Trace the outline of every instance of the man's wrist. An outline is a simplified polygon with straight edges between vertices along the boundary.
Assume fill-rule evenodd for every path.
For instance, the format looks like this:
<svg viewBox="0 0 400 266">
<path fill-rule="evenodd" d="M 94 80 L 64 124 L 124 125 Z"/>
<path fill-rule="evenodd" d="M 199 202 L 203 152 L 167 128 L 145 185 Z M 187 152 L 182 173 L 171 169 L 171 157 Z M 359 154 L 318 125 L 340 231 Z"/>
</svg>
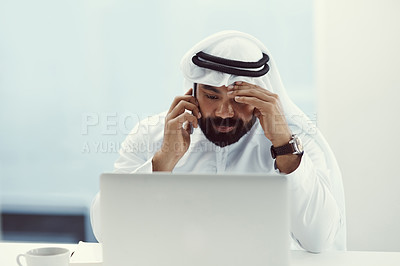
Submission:
<svg viewBox="0 0 400 266">
<path fill-rule="evenodd" d="M 179 160 L 179 158 L 177 159 L 172 156 L 170 156 L 161 150 L 158 150 L 153 157 L 152 162 L 153 173 L 154 172 L 161 171 L 172 172 L 172 171 Z"/>
<path fill-rule="evenodd" d="M 303 147 L 301 139 L 297 136 L 298 135 L 292 134 L 290 139 L 289 141 L 282 145 L 278 146 L 274 146 L 275 144 L 272 145 L 270 149 L 272 158 L 274 159 L 278 156 L 290 154 L 293 154 L 298 155 L 303 153 Z"/>
<path fill-rule="evenodd" d="M 275 165 L 280 172 L 285 174 L 289 174 L 295 171 L 299 166 L 301 162 L 301 159 L 303 154 L 288 154 L 286 155 L 282 155 L 277 157 L 275 161 Z"/>
<path fill-rule="evenodd" d="M 287 141 L 283 140 L 279 142 L 275 141 L 271 147 L 271 155 L 273 159 L 276 159 L 275 164 L 279 171 L 283 173 L 288 174 L 296 170 L 300 164 L 302 156 L 304 152 L 301 140 L 296 134 L 292 134 Z"/>
<path fill-rule="evenodd" d="M 291 136 L 293 136 L 289 133 L 287 134 L 282 135 L 277 138 L 272 139 L 270 140 L 272 144 L 274 147 L 278 147 L 282 146 L 286 144 L 291 140 Z"/>
</svg>

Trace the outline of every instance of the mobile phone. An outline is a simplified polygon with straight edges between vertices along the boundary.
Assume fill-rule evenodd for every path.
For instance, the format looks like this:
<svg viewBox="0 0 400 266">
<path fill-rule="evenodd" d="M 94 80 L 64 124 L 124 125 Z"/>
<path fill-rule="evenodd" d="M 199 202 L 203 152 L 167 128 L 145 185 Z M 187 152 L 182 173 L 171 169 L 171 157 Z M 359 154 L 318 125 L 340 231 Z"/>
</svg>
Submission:
<svg viewBox="0 0 400 266">
<path fill-rule="evenodd" d="M 192 96 L 196 98 L 197 84 L 198 83 L 194 83 L 192 92 Z M 193 134 L 194 128 L 192 123 L 190 122 L 189 121 L 190 131 L 190 132 L 188 133 Z"/>
</svg>

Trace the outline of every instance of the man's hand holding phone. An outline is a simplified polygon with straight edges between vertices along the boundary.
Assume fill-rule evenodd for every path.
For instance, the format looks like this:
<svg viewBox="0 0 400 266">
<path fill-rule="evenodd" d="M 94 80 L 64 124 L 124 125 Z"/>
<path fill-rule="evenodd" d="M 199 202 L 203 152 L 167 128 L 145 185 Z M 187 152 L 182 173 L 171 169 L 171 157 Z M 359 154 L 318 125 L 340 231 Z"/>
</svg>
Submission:
<svg viewBox="0 0 400 266">
<path fill-rule="evenodd" d="M 162 147 L 154 156 L 152 161 L 153 167 L 153 171 L 172 171 L 175 166 L 189 148 L 190 142 L 190 135 L 192 130 L 191 126 L 198 128 L 198 120 L 201 116 L 198 105 L 197 99 L 192 94 L 194 89 L 190 89 L 182 96 L 177 96 L 174 100 L 165 118 L 164 137 Z"/>
</svg>

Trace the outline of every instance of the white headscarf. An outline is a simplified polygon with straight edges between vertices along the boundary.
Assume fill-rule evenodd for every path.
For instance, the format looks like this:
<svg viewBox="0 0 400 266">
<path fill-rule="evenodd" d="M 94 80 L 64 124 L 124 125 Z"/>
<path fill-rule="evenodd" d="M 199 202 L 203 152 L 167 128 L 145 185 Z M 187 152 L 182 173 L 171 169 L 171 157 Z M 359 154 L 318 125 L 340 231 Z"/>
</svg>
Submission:
<svg viewBox="0 0 400 266">
<path fill-rule="evenodd" d="M 343 217 L 345 217 L 345 206 L 342 179 L 341 173 L 334 155 L 325 139 L 309 118 L 294 104 L 287 94 L 282 82 L 277 68 L 273 58 L 267 48 L 256 38 L 248 34 L 237 31 L 223 31 L 218 33 L 214 34 L 199 42 L 185 54 L 181 61 L 181 69 L 185 78 L 184 87 L 185 91 L 193 87 L 193 83 L 205 84 L 217 87 L 229 85 L 236 81 L 245 81 L 259 86 L 279 95 L 280 100 L 288 123 L 293 132 L 299 134 L 308 136 L 320 147 L 323 152 L 327 166 L 330 171 L 330 176 L 333 177 L 332 184 L 332 192 L 342 212 Z M 263 53 L 267 54 L 270 59 L 268 63 L 270 70 L 266 75 L 254 78 L 250 77 L 237 76 L 199 67 L 192 62 L 192 57 L 201 51 L 222 58 L 247 62 L 255 62 L 261 59 Z M 345 239 L 346 233 L 344 229 L 342 238 Z M 343 243 L 344 249 L 346 244 Z"/>
</svg>

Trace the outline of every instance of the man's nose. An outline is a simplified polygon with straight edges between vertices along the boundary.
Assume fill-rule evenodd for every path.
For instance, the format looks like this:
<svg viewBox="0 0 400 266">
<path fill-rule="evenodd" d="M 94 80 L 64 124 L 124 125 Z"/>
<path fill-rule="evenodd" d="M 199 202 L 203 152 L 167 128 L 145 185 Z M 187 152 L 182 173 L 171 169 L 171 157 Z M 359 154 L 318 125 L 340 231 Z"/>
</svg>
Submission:
<svg viewBox="0 0 400 266">
<path fill-rule="evenodd" d="M 232 105 L 229 101 L 226 101 L 217 108 L 215 115 L 224 119 L 226 118 L 230 118 L 234 116 L 234 111 Z"/>
</svg>

